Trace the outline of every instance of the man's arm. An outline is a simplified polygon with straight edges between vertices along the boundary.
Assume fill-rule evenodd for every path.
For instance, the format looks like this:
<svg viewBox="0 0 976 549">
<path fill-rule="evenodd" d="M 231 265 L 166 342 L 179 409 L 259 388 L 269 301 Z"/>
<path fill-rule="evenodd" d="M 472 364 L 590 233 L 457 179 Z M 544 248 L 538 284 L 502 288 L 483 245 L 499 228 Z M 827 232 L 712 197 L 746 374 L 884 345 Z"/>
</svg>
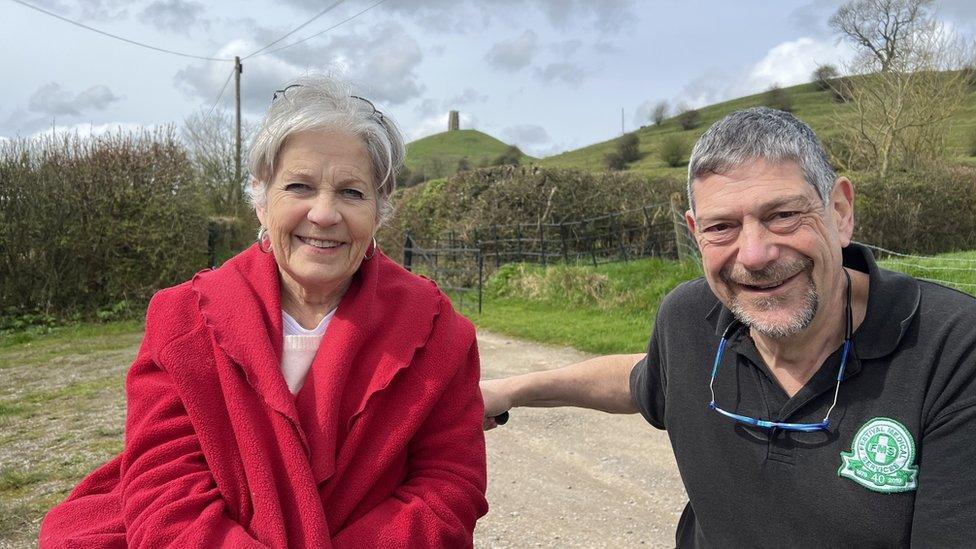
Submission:
<svg viewBox="0 0 976 549">
<path fill-rule="evenodd" d="M 481 381 L 480 385 L 485 405 L 485 430 L 497 426 L 493 418 L 513 407 L 545 407 L 572 406 L 594 409 L 612 413 L 634 413 L 638 411 L 632 399 L 630 388 L 630 374 L 635 364 L 643 358 L 643 354 L 628 355 L 610 355 L 598 357 L 553 370 L 528 373 L 507 378 Z"/>
</svg>

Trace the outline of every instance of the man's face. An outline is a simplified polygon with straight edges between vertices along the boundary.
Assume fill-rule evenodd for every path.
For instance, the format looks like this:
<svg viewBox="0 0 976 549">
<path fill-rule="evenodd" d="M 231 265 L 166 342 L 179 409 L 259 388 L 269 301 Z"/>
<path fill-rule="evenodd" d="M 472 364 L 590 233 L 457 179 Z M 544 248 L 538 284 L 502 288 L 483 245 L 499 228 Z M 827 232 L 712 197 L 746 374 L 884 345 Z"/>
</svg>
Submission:
<svg viewBox="0 0 976 549">
<path fill-rule="evenodd" d="M 843 289 L 841 248 L 849 244 L 853 227 L 853 190 L 848 179 L 838 178 L 826 208 L 795 162 L 770 163 L 760 160 L 745 164 L 725 174 L 712 174 L 693 182 L 696 213 L 686 212 L 686 220 L 701 250 L 705 277 L 716 296 L 744 323 L 765 336 L 775 338 L 791 337 L 809 326 L 825 301 Z"/>
</svg>

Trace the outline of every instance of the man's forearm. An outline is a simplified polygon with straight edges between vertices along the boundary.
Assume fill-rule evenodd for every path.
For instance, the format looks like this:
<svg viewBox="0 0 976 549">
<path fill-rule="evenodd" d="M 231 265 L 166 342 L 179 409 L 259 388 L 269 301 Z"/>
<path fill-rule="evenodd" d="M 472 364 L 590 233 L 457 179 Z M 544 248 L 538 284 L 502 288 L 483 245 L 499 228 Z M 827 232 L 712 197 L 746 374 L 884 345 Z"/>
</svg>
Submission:
<svg viewBox="0 0 976 549">
<path fill-rule="evenodd" d="M 495 390 L 508 396 L 512 406 L 541 407 L 572 406 L 595 409 L 612 413 L 637 413 L 630 392 L 629 383 L 630 371 L 644 355 L 610 355 L 595 358 L 553 370 L 530 373 L 492 382 L 497 384 Z"/>
</svg>

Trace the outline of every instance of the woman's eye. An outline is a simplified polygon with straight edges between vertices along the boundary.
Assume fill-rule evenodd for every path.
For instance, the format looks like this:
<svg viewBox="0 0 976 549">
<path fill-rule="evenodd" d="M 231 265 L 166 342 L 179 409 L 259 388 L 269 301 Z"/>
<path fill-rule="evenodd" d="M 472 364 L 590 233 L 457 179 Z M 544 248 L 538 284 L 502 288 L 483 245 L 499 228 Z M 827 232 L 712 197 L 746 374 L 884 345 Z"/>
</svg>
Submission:
<svg viewBox="0 0 976 549">
<path fill-rule="evenodd" d="M 283 188 L 287 191 L 294 192 L 301 192 L 309 190 L 311 188 L 307 184 L 301 183 L 289 183 Z"/>
<path fill-rule="evenodd" d="M 358 189 L 352 188 L 342 189 L 342 194 L 347 197 L 352 198 L 360 199 L 365 198 L 365 193 Z"/>
</svg>

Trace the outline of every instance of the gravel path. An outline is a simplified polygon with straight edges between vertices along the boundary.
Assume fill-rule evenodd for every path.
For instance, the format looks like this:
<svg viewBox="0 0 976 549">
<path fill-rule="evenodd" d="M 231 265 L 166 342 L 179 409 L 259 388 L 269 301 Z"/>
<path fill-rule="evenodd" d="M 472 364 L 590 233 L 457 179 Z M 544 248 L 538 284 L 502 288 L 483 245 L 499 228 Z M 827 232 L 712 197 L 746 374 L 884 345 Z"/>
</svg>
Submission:
<svg viewBox="0 0 976 549">
<path fill-rule="evenodd" d="M 489 465 L 488 515 L 479 522 L 476 532 L 476 547 L 605 547 L 616 548 L 642 546 L 674 547 L 674 531 L 686 498 L 666 434 L 651 427 L 638 415 L 615 415 L 573 408 L 531 409 L 513 409 L 509 423 L 486 433 Z M 576 350 L 521 341 L 483 332 L 478 336 L 483 378 L 489 379 L 557 367 L 591 357 Z"/>
</svg>

